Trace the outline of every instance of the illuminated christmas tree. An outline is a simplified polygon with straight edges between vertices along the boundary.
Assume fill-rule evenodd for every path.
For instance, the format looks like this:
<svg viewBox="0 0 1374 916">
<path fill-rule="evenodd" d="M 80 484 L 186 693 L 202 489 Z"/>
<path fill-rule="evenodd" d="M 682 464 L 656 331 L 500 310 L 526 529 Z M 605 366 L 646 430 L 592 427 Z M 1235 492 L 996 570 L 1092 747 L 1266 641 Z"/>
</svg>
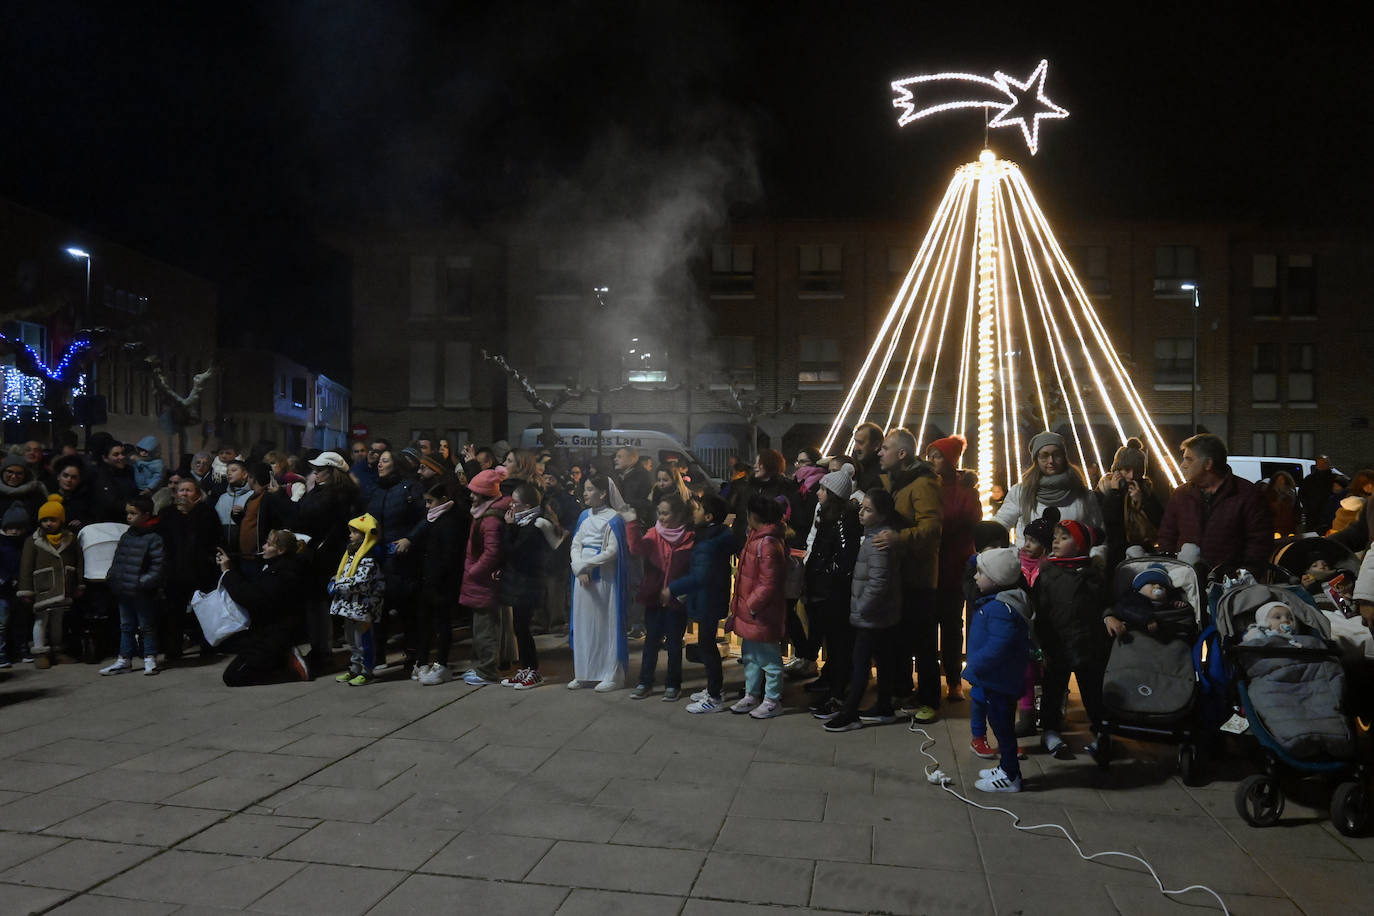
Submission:
<svg viewBox="0 0 1374 916">
<path fill-rule="evenodd" d="M 1179 480 L 1177 468 L 1125 367 L 1019 168 L 984 148 L 977 161 L 958 167 L 914 260 L 821 448 L 828 454 L 843 430 L 871 420 L 886 429 L 906 425 L 923 444 L 937 414 L 968 439 L 976 456 L 980 502 L 987 517 L 993 480 L 1016 481 L 1026 460 L 1022 442 L 1061 415 L 1078 460 L 1092 459 L 1107 468 L 1117 447 L 1133 436 L 1141 438 L 1171 484 Z M 1040 120 L 1068 115 L 1043 95 L 1047 63 L 1043 61 L 1024 83 L 999 72 L 991 79 L 968 74 L 940 74 L 893 82 L 901 125 L 941 111 L 980 107 L 990 116 L 987 127 L 1020 127 L 1033 155 L 1037 149 Z"/>
</svg>

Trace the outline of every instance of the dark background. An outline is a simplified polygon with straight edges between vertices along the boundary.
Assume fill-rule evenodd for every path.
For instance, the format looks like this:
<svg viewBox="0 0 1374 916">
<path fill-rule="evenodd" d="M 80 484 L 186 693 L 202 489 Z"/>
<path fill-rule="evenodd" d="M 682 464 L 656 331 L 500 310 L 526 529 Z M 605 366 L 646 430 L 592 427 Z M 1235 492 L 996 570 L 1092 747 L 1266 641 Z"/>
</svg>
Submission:
<svg viewBox="0 0 1374 916">
<path fill-rule="evenodd" d="M 1370 139 L 1368 21 L 1320 15 L 1323 7 L 1289 4 L 611 3 L 412 3 L 351 0 L 143 6 L 53 0 L 5 3 L 0 24 L 0 194 L 198 273 L 220 284 L 222 342 L 269 344 L 336 376 L 348 378 L 348 268 L 333 240 L 391 229 L 635 217 L 707 148 L 723 170 L 706 183 L 725 216 L 893 217 L 926 221 L 953 168 L 974 156 L 983 138 L 979 113 L 950 113 L 899 130 L 889 84 L 895 78 L 950 69 L 1026 77 L 1042 56 L 1051 62 L 1045 91 L 1071 118 L 1042 123 L 1040 154 L 1032 160 L 1016 130 L 993 131 L 993 149 L 1021 164 L 1050 216 L 1252 220 L 1366 232 L 1372 190 L 1364 167 Z"/>
</svg>

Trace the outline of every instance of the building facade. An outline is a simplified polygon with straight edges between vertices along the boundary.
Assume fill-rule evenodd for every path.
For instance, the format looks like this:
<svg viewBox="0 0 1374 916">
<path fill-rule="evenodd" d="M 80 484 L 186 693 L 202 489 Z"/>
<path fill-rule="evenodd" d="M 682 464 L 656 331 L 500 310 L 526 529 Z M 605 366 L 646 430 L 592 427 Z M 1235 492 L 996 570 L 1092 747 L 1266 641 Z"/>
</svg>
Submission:
<svg viewBox="0 0 1374 916">
<path fill-rule="evenodd" d="M 313 449 L 322 450 L 337 449 L 346 445 L 352 395 L 346 387 L 276 352 L 250 349 L 223 349 L 217 356 L 227 383 L 221 385 L 214 425 L 218 442 L 233 444 L 245 455 L 266 443 L 294 455 Z"/>
</svg>

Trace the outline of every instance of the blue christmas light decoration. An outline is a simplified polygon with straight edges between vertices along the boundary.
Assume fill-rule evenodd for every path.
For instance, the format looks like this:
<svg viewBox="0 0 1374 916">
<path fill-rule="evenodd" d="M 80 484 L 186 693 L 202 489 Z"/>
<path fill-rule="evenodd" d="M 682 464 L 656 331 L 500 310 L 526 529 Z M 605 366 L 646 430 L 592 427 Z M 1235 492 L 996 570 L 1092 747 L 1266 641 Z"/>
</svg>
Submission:
<svg viewBox="0 0 1374 916">
<path fill-rule="evenodd" d="M 78 354 L 90 348 L 92 341 L 87 338 L 79 338 L 75 340 L 67 347 L 55 368 L 47 366 L 42 357 L 34 347 L 0 333 L 0 339 L 13 345 L 25 347 L 43 374 L 51 381 L 60 382 L 64 381 L 67 368 Z"/>
<path fill-rule="evenodd" d="M 45 382 L 43 377 L 27 375 L 14 366 L 0 366 L 0 383 L 3 387 L 3 394 L 0 398 L 0 415 L 5 421 L 18 418 L 23 407 L 33 408 L 40 407 L 44 402 Z M 64 382 L 69 365 L 78 355 L 91 347 L 92 341 L 87 338 L 80 338 L 72 342 L 66 349 L 55 367 L 49 367 L 34 347 L 0 333 L 0 339 L 16 346 L 24 346 L 46 379 L 53 382 Z M 85 372 L 79 376 L 75 394 L 85 393 Z"/>
</svg>

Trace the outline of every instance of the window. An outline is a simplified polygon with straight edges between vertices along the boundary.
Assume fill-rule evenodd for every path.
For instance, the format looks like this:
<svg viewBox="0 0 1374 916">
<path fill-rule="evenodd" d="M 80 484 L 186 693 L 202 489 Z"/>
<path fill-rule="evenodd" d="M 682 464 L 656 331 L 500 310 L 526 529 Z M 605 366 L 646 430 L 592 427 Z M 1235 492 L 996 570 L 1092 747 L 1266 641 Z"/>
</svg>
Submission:
<svg viewBox="0 0 1374 916">
<path fill-rule="evenodd" d="M 1316 314 L 1316 282 L 1313 256 L 1309 254 L 1294 254 L 1287 257 L 1286 300 L 1289 316 L 1311 316 Z"/>
<path fill-rule="evenodd" d="M 1254 350 L 1252 370 L 1252 400 L 1256 402 L 1278 402 L 1279 345 L 1275 343 L 1261 343 L 1255 345 Z"/>
<path fill-rule="evenodd" d="M 745 244 L 734 245 L 728 244 L 717 244 L 712 247 L 711 293 L 716 295 L 753 294 L 755 287 L 754 246 Z"/>
<path fill-rule="evenodd" d="M 567 337 L 543 338 L 536 341 L 536 359 L 535 380 L 537 384 L 562 386 L 569 383 L 576 385 L 580 375 L 580 353 L 581 345 L 578 340 Z"/>
<path fill-rule="evenodd" d="M 839 341 L 832 338 L 808 338 L 804 337 L 800 339 L 798 383 L 839 383 L 841 379 L 841 358 Z"/>
<path fill-rule="evenodd" d="M 1070 251 L 1071 259 L 1078 272 L 1079 278 L 1086 292 L 1091 295 L 1106 295 L 1110 293 L 1110 287 L 1108 247 L 1100 245 L 1074 246 Z"/>
<path fill-rule="evenodd" d="M 1252 261 L 1251 298 L 1251 315 L 1263 317 L 1277 316 L 1279 312 L 1277 272 L 1278 257 L 1272 254 L 1254 254 Z"/>
<path fill-rule="evenodd" d="M 473 275 L 473 265 L 472 258 L 468 256 L 449 256 L 445 258 L 441 302 L 442 314 L 447 317 L 470 318 L 472 313 Z"/>
<path fill-rule="evenodd" d="M 646 335 L 642 337 L 632 337 L 622 354 L 621 360 L 626 383 L 665 383 L 668 379 L 667 367 L 668 363 L 668 354 L 665 346 Z"/>
<path fill-rule="evenodd" d="M 1158 338 L 1154 344 L 1154 380 L 1156 385 L 1191 385 L 1193 381 L 1193 341 L 1189 338 Z"/>
<path fill-rule="evenodd" d="M 563 247 L 541 247 L 538 252 L 537 269 L 537 292 L 543 295 L 576 295 L 581 291 L 582 283 L 579 270 L 580 264 L 577 258 L 571 250 Z"/>
<path fill-rule="evenodd" d="M 436 350 L 433 340 L 413 341 L 410 345 L 409 380 L 409 405 L 415 407 L 435 407 L 436 377 Z"/>
<path fill-rule="evenodd" d="M 732 336 L 717 338 L 716 343 L 721 355 L 722 369 L 727 377 L 739 384 L 749 386 L 755 384 L 755 339 L 751 336 Z"/>
<path fill-rule="evenodd" d="M 1278 454 L 1278 443 L 1279 435 L 1277 431 L 1254 431 L 1252 435 L 1252 454 L 1262 456 Z"/>
<path fill-rule="evenodd" d="M 1315 431 L 1293 431 L 1288 434 L 1288 450 L 1287 455 L 1294 457 L 1313 458 L 1316 454 Z"/>
<path fill-rule="evenodd" d="M 430 256 L 413 256 L 410 260 L 410 317 L 415 318 L 424 318 L 433 316 L 436 311 L 437 281 L 437 258 Z"/>
<path fill-rule="evenodd" d="M 471 399 L 471 344 L 467 342 L 449 341 L 444 344 L 444 405 L 450 407 L 467 406 Z"/>
<path fill-rule="evenodd" d="M 1156 247 L 1156 262 L 1154 286 L 1155 298 L 1178 298 L 1191 297 L 1192 293 L 1181 288 L 1184 283 L 1196 283 L 1198 278 L 1198 259 L 1196 246 L 1186 245 L 1167 245 Z"/>
<path fill-rule="evenodd" d="M 833 293 L 843 291 L 842 265 L 842 251 L 840 245 L 826 245 L 812 244 L 799 246 L 799 258 L 800 290 L 804 293 Z"/>
<path fill-rule="evenodd" d="M 1286 397 L 1289 402 L 1304 403 L 1312 403 L 1316 401 L 1315 383 L 1315 348 L 1313 344 L 1288 344 L 1288 355 L 1286 389 Z"/>
<path fill-rule="evenodd" d="M 293 406 L 297 408 L 303 409 L 307 407 L 307 381 L 305 377 L 301 376 L 295 376 L 290 379 L 290 400 Z"/>
<path fill-rule="evenodd" d="M 139 374 L 139 390 L 140 412 L 143 416 L 148 416 L 150 412 L 151 381 L 144 372 Z"/>
</svg>

